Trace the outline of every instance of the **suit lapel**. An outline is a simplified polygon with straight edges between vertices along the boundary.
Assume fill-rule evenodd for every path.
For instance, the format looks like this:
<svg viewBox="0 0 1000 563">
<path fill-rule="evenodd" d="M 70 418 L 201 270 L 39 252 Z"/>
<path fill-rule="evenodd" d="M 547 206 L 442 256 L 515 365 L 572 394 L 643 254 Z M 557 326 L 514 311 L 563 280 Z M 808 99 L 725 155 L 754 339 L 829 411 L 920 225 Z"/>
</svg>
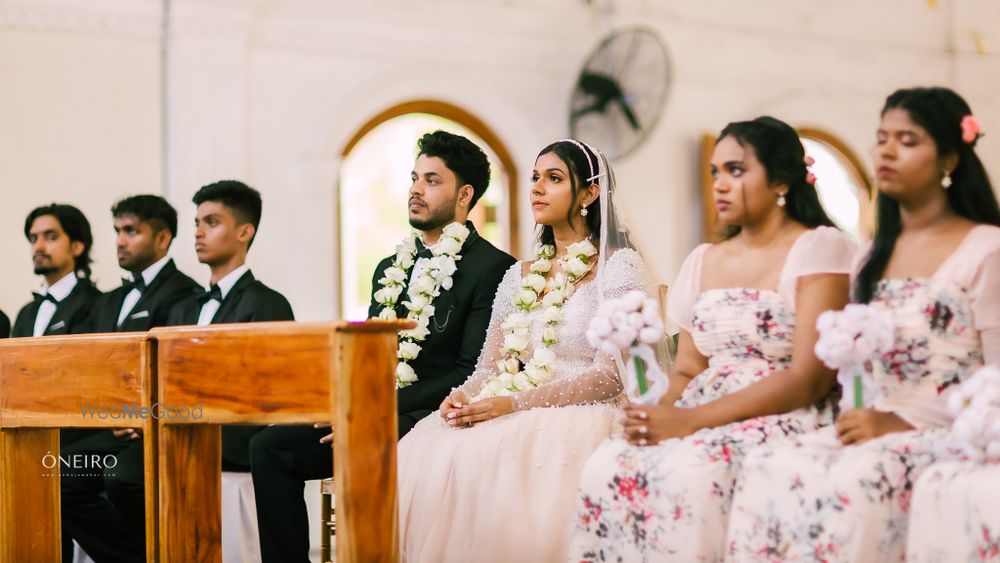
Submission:
<svg viewBox="0 0 1000 563">
<path fill-rule="evenodd" d="M 88 281 L 81 279 L 66 298 L 61 301 L 57 304 L 55 312 L 50 320 L 48 325 L 43 333 L 45 335 L 68 334 L 70 327 L 69 325 L 75 314 L 84 304 L 81 297 L 85 291 Z"/>
<path fill-rule="evenodd" d="M 156 298 L 160 289 L 167 283 L 169 279 L 177 270 L 176 266 L 171 258 L 163 267 L 154 279 L 152 283 L 141 294 L 139 299 L 125 318 L 118 330 L 124 330 L 133 315 L 146 311 L 151 315 L 156 303 Z M 118 309 L 120 314 L 121 304 Z M 124 301 L 124 295 L 121 300 Z M 117 316 L 115 320 L 117 323 Z"/>
<path fill-rule="evenodd" d="M 210 324 L 216 324 L 232 322 L 238 318 L 236 314 L 243 292 L 256 280 L 249 269 L 235 284 L 226 296 L 212 320 Z"/>
<path fill-rule="evenodd" d="M 27 305 L 23 313 L 19 314 L 15 321 L 12 331 L 12 336 L 18 337 L 32 336 L 33 334 L 35 320 L 37 316 L 39 304 L 33 301 Z"/>
</svg>

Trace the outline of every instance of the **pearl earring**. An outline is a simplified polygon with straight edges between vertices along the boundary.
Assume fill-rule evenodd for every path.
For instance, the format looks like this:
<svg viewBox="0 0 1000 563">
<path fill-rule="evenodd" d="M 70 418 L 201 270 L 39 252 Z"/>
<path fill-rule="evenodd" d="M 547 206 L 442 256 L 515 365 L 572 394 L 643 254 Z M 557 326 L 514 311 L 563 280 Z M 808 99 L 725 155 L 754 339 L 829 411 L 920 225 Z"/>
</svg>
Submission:
<svg viewBox="0 0 1000 563">
<path fill-rule="evenodd" d="M 779 196 L 777 200 L 777 205 L 780 207 L 784 207 L 786 204 L 786 199 L 784 194 L 779 194 Z"/>
<path fill-rule="evenodd" d="M 946 171 L 943 176 L 941 182 L 941 186 L 945 189 L 951 188 L 952 183 L 952 179 L 949 172 Z"/>
<path fill-rule="evenodd" d="M 588 211 L 586 207 L 582 207 L 584 208 L 581 208 L 580 215 L 584 217 L 585 217 L 588 215 Z"/>
</svg>

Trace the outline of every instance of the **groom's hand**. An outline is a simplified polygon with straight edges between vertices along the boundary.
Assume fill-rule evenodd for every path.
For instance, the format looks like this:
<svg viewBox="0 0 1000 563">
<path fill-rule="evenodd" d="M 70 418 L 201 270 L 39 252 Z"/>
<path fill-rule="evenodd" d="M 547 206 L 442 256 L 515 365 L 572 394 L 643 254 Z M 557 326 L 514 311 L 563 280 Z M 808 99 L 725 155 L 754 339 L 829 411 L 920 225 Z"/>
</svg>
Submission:
<svg viewBox="0 0 1000 563">
<path fill-rule="evenodd" d="M 490 397 L 492 398 L 483 399 L 461 408 L 456 411 L 449 414 L 447 420 L 450 425 L 457 427 L 471 426 L 477 423 L 493 419 L 514 412 L 514 405 L 511 397 Z"/>
<path fill-rule="evenodd" d="M 463 407 L 470 403 L 468 396 L 462 391 L 458 390 L 454 390 L 449 396 L 444 399 L 439 408 L 440 414 L 446 423 L 458 414 L 452 415 L 452 413 L 456 413 Z"/>
<path fill-rule="evenodd" d="M 320 439 L 320 443 L 325 444 L 332 444 L 333 438 L 334 437 L 332 424 L 331 426 L 330 423 L 318 423 L 314 424 L 314 429 L 320 429 L 325 427 L 329 427 L 331 431 L 328 435 L 325 436 Z"/>
</svg>

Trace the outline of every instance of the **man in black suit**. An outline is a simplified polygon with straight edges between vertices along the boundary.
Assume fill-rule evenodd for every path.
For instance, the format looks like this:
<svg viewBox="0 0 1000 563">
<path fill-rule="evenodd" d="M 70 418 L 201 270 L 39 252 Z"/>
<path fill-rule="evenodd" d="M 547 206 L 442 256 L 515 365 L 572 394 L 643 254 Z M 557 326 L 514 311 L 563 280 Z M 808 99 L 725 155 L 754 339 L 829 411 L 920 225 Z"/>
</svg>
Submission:
<svg viewBox="0 0 1000 563">
<path fill-rule="evenodd" d="M 441 131 L 422 136 L 418 144 L 419 153 L 412 173 L 409 197 L 409 223 L 423 235 L 416 240 L 417 259 L 407 273 L 407 287 L 415 271 L 425 267 L 445 227 L 452 223 L 465 224 L 470 232 L 462 247 L 451 289 L 443 288 L 433 303 L 435 311 L 428 324 L 429 333 L 420 344 L 422 348 L 417 358 L 409 362 L 419 379 L 397 391 L 399 436 L 403 436 L 422 418 L 438 408 L 452 388 L 462 383 L 472 372 L 484 342 L 496 289 L 514 259 L 479 236 L 466 217 L 489 185 L 489 163 L 483 151 L 468 139 Z M 251 461 L 263 562 L 307 562 L 309 547 L 307 514 L 303 495 L 304 481 L 332 476 L 331 433 L 328 425 L 306 426 L 271 426 L 251 439 Z M 394 257 L 388 257 L 379 264 L 373 276 L 373 293 L 369 316 L 378 318 L 383 307 L 374 299 L 385 271 L 392 263 Z M 395 313 L 400 318 L 406 318 L 406 309 L 400 304 Z M 400 301 L 406 300 L 405 287 Z"/>
<path fill-rule="evenodd" d="M 146 331 L 154 327 L 165 326 L 170 312 L 176 303 L 200 294 L 202 288 L 193 280 L 178 270 L 168 251 L 177 233 L 177 212 L 164 198 L 154 195 L 136 195 L 124 199 L 115 204 L 111 210 L 114 221 L 118 262 L 120 267 L 127 272 L 121 286 L 105 294 L 94 313 L 94 332 L 123 332 Z"/>
<path fill-rule="evenodd" d="M 8 338 L 10 335 L 10 331 L 11 327 L 9 319 L 1 310 L 0 312 L 0 338 Z"/>
<path fill-rule="evenodd" d="M 92 306 L 101 292 L 90 281 L 90 252 L 93 240 L 89 222 L 79 209 L 67 204 L 52 204 L 34 209 L 25 220 L 24 233 L 30 244 L 35 273 L 43 276 L 44 282 L 32 301 L 20 309 L 11 336 L 18 337 L 84 333 L 90 332 Z"/>
<path fill-rule="evenodd" d="M 262 201 L 259 193 L 242 182 L 227 180 L 204 186 L 194 195 L 193 202 L 198 205 L 195 222 L 195 249 L 199 262 L 207 264 L 211 271 L 210 287 L 180 301 L 170 309 L 165 325 L 193 325 L 294 320 L 290 305 L 282 295 L 256 280 L 244 262 L 258 228 L 262 211 Z M 141 448 L 130 448 L 118 454 L 115 476 L 106 479 L 109 496 L 128 520 L 137 524 L 132 537 L 143 537 L 143 464 Z M 249 471 L 248 444 L 251 436 L 263 427 L 257 426 L 223 426 L 222 431 L 222 467 L 224 471 Z"/>
<path fill-rule="evenodd" d="M 195 248 L 198 260 L 211 267 L 211 282 L 209 290 L 196 298 L 181 303 L 174 309 L 169 320 L 170 325 L 197 325 L 295 320 L 287 298 L 257 280 L 245 264 L 247 254 L 257 232 L 262 210 L 262 201 L 259 193 L 242 182 L 227 180 L 204 186 L 194 195 L 193 202 L 198 205 L 195 223 Z M 250 471 L 249 442 L 251 437 L 263 427 L 243 425 L 222 427 L 222 467 L 224 471 Z"/>
<path fill-rule="evenodd" d="M 202 290 L 197 283 L 179 271 L 167 252 L 177 232 L 177 212 L 164 198 L 154 195 L 137 195 L 120 200 L 111 209 L 116 237 L 118 264 L 127 273 L 122 285 L 102 296 L 91 315 L 93 332 L 119 332 L 144 331 L 166 324 L 168 313 L 180 301 L 198 295 Z M 61 481 L 64 560 L 69 555 L 73 538 L 95 561 L 144 561 L 144 508 L 141 477 L 138 484 L 116 479 L 119 472 L 126 471 L 131 476 L 136 468 L 116 465 L 97 472 L 91 469 Z M 62 450 L 64 454 L 100 455 L 102 459 L 109 455 L 118 455 L 122 461 L 142 460 L 141 427 L 113 430 L 102 430 Z"/>
</svg>

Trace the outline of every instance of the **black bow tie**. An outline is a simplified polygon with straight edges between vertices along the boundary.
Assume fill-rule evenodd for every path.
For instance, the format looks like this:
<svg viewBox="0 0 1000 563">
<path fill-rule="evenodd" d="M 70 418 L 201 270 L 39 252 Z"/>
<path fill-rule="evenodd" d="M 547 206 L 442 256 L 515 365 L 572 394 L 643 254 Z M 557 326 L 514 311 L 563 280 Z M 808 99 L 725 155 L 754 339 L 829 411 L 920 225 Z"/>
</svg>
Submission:
<svg viewBox="0 0 1000 563">
<path fill-rule="evenodd" d="M 433 253 L 430 248 L 427 246 L 418 238 L 416 242 L 417 249 L 416 258 L 426 258 L 428 259 L 433 258 Z"/>
<path fill-rule="evenodd" d="M 122 278 L 122 285 L 125 295 L 127 295 L 134 289 L 139 291 L 140 293 L 144 293 L 147 287 L 145 283 L 144 278 L 140 275 L 134 280 L 136 281 L 131 281 L 126 278 Z"/>
<path fill-rule="evenodd" d="M 39 304 L 39 305 L 45 301 L 49 301 L 57 305 L 59 301 L 53 296 L 49 293 L 44 294 L 33 292 L 33 297 L 34 303 Z"/>
<path fill-rule="evenodd" d="M 217 284 L 212 284 L 209 290 L 206 290 L 199 298 L 199 302 L 203 305 L 209 301 L 213 299 L 217 300 L 221 305 L 223 298 L 220 288 Z"/>
</svg>

